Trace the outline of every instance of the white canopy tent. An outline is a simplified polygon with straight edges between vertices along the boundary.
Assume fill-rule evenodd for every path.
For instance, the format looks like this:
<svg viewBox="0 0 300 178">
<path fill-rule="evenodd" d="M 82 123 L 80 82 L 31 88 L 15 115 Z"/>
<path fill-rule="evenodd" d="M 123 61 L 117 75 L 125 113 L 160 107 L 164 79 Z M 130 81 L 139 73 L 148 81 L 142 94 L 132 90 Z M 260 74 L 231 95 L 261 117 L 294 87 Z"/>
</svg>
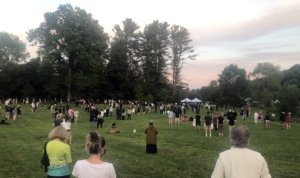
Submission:
<svg viewBox="0 0 300 178">
<path fill-rule="evenodd" d="M 195 102 L 201 102 L 203 101 L 196 98 L 190 101 Z"/>
<path fill-rule="evenodd" d="M 191 102 L 193 101 L 187 98 L 184 99 L 180 101 L 183 102 Z"/>
</svg>

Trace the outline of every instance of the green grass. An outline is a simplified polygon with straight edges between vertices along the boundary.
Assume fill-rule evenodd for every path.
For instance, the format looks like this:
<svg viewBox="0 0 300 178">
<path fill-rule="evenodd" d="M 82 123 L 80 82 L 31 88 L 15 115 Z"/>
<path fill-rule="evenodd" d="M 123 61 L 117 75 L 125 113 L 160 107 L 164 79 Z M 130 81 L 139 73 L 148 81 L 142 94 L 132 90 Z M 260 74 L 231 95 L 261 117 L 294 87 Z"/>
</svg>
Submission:
<svg viewBox="0 0 300 178">
<path fill-rule="evenodd" d="M 116 120 L 114 112 L 114 117 L 105 118 L 104 128 L 99 128 L 98 132 L 106 138 L 107 144 L 106 146 L 107 150 L 106 155 L 103 156 L 103 160 L 114 164 L 117 177 L 124 178 L 169 178 L 180 177 L 184 178 L 203 177 L 210 177 L 212 173 L 217 159 L 220 152 L 230 149 L 231 145 L 228 136 L 228 127 L 225 123 L 224 130 L 224 138 L 219 138 L 218 133 L 212 130 L 212 138 L 205 138 L 205 132 L 202 124 L 200 132 L 195 130 L 191 122 L 181 122 L 181 126 L 169 126 L 167 116 L 153 113 L 143 116 L 133 115 L 131 120 Z M 38 178 L 47 177 L 40 165 L 44 143 L 48 141 L 48 133 L 53 129 L 52 125 L 53 119 L 49 110 L 45 108 L 39 108 L 37 113 L 31 113 L 31 109 L 29 105 L 22 105 L 22 115 L 15 122 L 11 120 L 7 121 L 12 125 L 0 125 L 0 178 L 7 178 L 18 177 Z M 266 159 L 272 177 L 277 178 L 295 178 L 300 176 L 300 156 L 299 152 L 300 142 L 299 129 L 300 123 L 292 123 L 292 130 L 281 130 L 280 126 L 278 122 L 271 122 L 272 130 L 267 130 L 263 124 L 259 125 L 255 125 L 253 121 L 253 110 L 247 121 L 241 121 L 240 115 L 238 118 L 238 124 L 243 124 L 249 127 L 251 132 L 250 149 L 260 152 Z M 77 124 L 72 124 L 71 129 L 73 136 L 73 141 L 71 148 L 73 163 L 74 165 L 77 160 L 86 159 L 90 156 L 84 151 L 85 143 L 85 138 L 88 133 L 97 129 L 89 128 L 89 115 L 80 108 L 80 114 Z M 154 124 L 159 133 L 158 138 L 158 153 L 153 155 L 145 153 L 146 144 L 144 131 L 148 124 L 149 120 L 154 120 Z M 116 123 L 120 134 L 109 134 L 110 129 L 112 122 Z M 201 117 L 204 118 L 206 110 L 201 108 Z M 188 111 L 186 115 L 195 117 L 194 112 Z M 0 112 L 2 112 L 1 118 L 5 118 L 5 114 L 3 106 Z M 71 172 L 73 169 L 73 165 L 69 167 Z M 133 129 L 136 129 L 137 133 L 133 133 Z"/>
</svg>

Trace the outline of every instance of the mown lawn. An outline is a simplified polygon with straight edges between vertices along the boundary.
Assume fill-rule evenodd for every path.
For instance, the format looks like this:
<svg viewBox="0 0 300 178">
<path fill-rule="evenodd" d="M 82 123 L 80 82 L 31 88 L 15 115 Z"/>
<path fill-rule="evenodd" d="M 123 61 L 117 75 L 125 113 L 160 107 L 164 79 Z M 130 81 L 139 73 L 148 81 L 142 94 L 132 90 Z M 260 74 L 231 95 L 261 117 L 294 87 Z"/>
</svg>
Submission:
<svg viewBox="0 0 300 178">
<path fill-rule="evenodd" d="M 133 115 L 131 120 L 116 120 L 115 113 L 113 117 L 105 118 L 104 128 L 99 128 L 98 132 L 106 138 L 107 143 L 106 147 L 107 151 L 102 160 L 113 163 L 118 178 L 169 178 L 180 177 L 184 178 L 203 177 L 210 177 L 212 173 L 217 159 L 220 152 L 230 149 L 231 145 L 228 136 L 228 127 L 225 123 L 223 138 L 219 138 L 217 132 L 212 129 L 212 138 L 206 138 L 202 120 L 201 132 L 195 130 L 191 122 L 181 122 L 181 126 L 169 126 L 167 116 L 153 113 L 143 116 Z M 42 155 L 43 144 L 48 141 L 48 133 L 51 132 L 53 119 L 49 110 L 45 108 L 39 108 L 37 113 L 31 113 L 31 109 L 29 105 L 22 105 L 22 115 L 15 122 L 11 120 L 7 121 L 12 125 L 0 125 L 0 178 L 6 178 L 19 177 L 38 178 L 47 177 L 41 166 L 40 162 Z M 249 148 L 259 152 L 264 156 L 268 164 L 272 177 L 277 178 L 295 178 L 300 176 L 300 160 L 299 147 L 300 149 L 299 123 L 292 123 L 292 130 L 281 130 L 277 116 L 271 124 L 272 129 L 267 131 L 263 124 L 259 125 L 255 125 L 253 121 L 253 110 L 247 121 L 242 121 L 240 115 L 238 118 L 238 124 L 243 124 L 249 126 L 251 133 L 251 139 Z M 71 129 L 73 136 L 73 141 L 71 149 L 73 164 L 78 160 L 90 157 L 84 150 L 85 144 L 85 137 L 91 131 L 98 130 L 95 128 L 89 128 L 89 115 L 81 107 L 78 124 L 72 124 Z M 154 124 L 157 128 L 159 133 L 158 138 L 158 154 L 152 155 L 146 154 L 145 149 L 146 148 L 144 131 L 148 124 L 149 120 L 154 120 Z M 116 123 L 120 134 L 109 134 L 110 129 L 112 122 Z M 1 114 L 1 118 L 5 118 L 4 105 L 2 105 Z M 201 110 L 201 117 L 204 118 L 206 112 L 205 108 Z M 186 115 L 195 117 L 194 112 L 188 111 Z M 137 133 L 132 133 L 135 128 Z M 72 164 L 70 171 L 74 168 Z M 102 104 L 100 108 L 105 107 Z"/>
</svg>

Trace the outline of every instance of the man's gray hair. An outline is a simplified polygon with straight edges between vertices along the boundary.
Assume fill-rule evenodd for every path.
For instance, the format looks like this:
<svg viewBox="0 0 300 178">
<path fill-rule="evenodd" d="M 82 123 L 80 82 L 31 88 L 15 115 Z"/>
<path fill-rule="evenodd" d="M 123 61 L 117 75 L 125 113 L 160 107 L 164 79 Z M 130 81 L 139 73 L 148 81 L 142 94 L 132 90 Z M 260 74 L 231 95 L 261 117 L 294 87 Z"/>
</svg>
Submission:
<svg viewBox="0 0 300 178">
<path fill-rule="evenodd" d="M 247 147 L 249 143 L 250 133 L 249 128 L 243 125 L 239 125 L 232 128 L 231 133 L 229 137 L 230 137 L 232 146 L 239 148 L 245 148 Z"/>
</svg>

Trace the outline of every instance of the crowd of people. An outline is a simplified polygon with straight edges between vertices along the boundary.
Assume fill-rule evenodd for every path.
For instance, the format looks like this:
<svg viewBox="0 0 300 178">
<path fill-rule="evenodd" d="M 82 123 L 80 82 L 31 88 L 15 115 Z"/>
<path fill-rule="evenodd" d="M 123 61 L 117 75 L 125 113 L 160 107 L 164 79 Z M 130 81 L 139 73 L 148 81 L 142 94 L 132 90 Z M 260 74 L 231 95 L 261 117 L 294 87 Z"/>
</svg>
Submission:
<svg viewBox="0 0 300 178">
<path fill-rule="evenodd" d="M 180 122 L 187 121 L 186 112 L 191 109 L 195 114 L 195 120 L 192 115 L 188 121 L 192 121 L 196 131 L 201 131 L 201 122 L 200 109 L 203 108 L 203 104 L 194 105 L 182 104 L 164 104 L 160 102 L 154 103 L 141 102 L 105 100 L 106 105 L 103 109 L 99 109 L 99 100 L 94 101 L 82 99 L 75 102 L 76 108 L 71 108 L 69 100 L 59 107 L 56 98 L 50 103 L 49 109 L 54 120 L 52 124 L 54 128 L 49 134 L 51 141 L 46 144 L 46 148 L 50 163 L 47 175 L 49 177 L 71 177 L 68 166 L 72 161 L 70 147 L 67 143 L 68 139 L 70 145 L 72 144 L 71 123 L 78 123 L 79 112 L 78 107 L 84 108 L 84 111 L 89 113 L 90 128 L 94 128 L 94 123 L 97 122 L 97 128 L 103 127 L 104 117 L 112 117 L 115 110 L 117 120 L 125 120 L 127 115 L 127 120 L 131 120 L 131 116 L 137 111 L 137 115 L 144 115 L 154 113 L 164 114 L 167 115 L 169 125 L 173 125 L 173 119 L 175 125 L 180 125 Z M 229 131 L 232 145 L 232 149 L 225 152 L 221 153 L 212 176 L 213 177 L 244 177 L 237 173 L 231 170 L 233 166 L 238 167 L 245 172 L 249 171 L 240 163 L 244 159 L 248 159 L 252 162 L 259 160 L 259 162 L 251 167 L 262 177 L 270 177 L 266 162 L 260 154 L 251 150 L 247 149 L 250 132 L 248 128 L 244 126 L 236 126 L 238 114 L 235 109 L 229 109 L 226 113 L 222 112 L 218 113 L 218 106 L 214 109 L 211 105 L 206 105 L 206 114 L 204 118 L 205 137 L 211 137 L 213 128 L 219 132 L 219 137 L 223 137 L 223 130 L 226 119 L 229 126 Z M 90 132 L 86 138 L 86 150 L 90 155 L 89 159 L 77 161 L 73 169 L 72 174 L 76 177 L 116 177 L 114 166 L 110 163 L 103 162 L 101 158 L 105 153 L 105 138 L 101 136 L 96 132 Z M 146 153 L 157 153 L 157 138 L 158 132 L 151 119 L 149 125 L 145 130 L 146 138 Z M 7 99 L 5 103 L 6 121 L 11 118 L 15 121 L 17 115 L 21 117 L 21 106 L 17 104 L 17 100 Z M 270 115 L 267 111 L 264 118 L 263 108 L 258 112 L 254 112 L 254 123 L 259 124 L 265 122 L 267 129 L 270 129 Z M 282 111 L 279 119 L 283 130 L 285 121 L 287 129 L 291 129 L 291 112 L 286 116 L 284 111 Z M 47 101 L 39 99 L 38 101 L 32 100 L 31 105 L 31 112 L 36 114 L 38 107 L 42 107 L 42 102 L 46 108 Z M 241 120 L 244 121 L 249 117 L 251 109 L 250 107 L 246 109 L 242 108 L 240 112 Z M 117 129 L 115 122 L 110 128 L 110 133 L 121 133 Z M 28 98 L 24 99 L 22 104 L 29 104 Z M 229 164 L 230 161 L 234 161 L 234 165 Z M 129 105 L 126 111 L 124 105 Z M 10 106 L 15 103 L 18 106 Z M 2 103 L 0 99 L 0 110 Z"/>
</svg>

